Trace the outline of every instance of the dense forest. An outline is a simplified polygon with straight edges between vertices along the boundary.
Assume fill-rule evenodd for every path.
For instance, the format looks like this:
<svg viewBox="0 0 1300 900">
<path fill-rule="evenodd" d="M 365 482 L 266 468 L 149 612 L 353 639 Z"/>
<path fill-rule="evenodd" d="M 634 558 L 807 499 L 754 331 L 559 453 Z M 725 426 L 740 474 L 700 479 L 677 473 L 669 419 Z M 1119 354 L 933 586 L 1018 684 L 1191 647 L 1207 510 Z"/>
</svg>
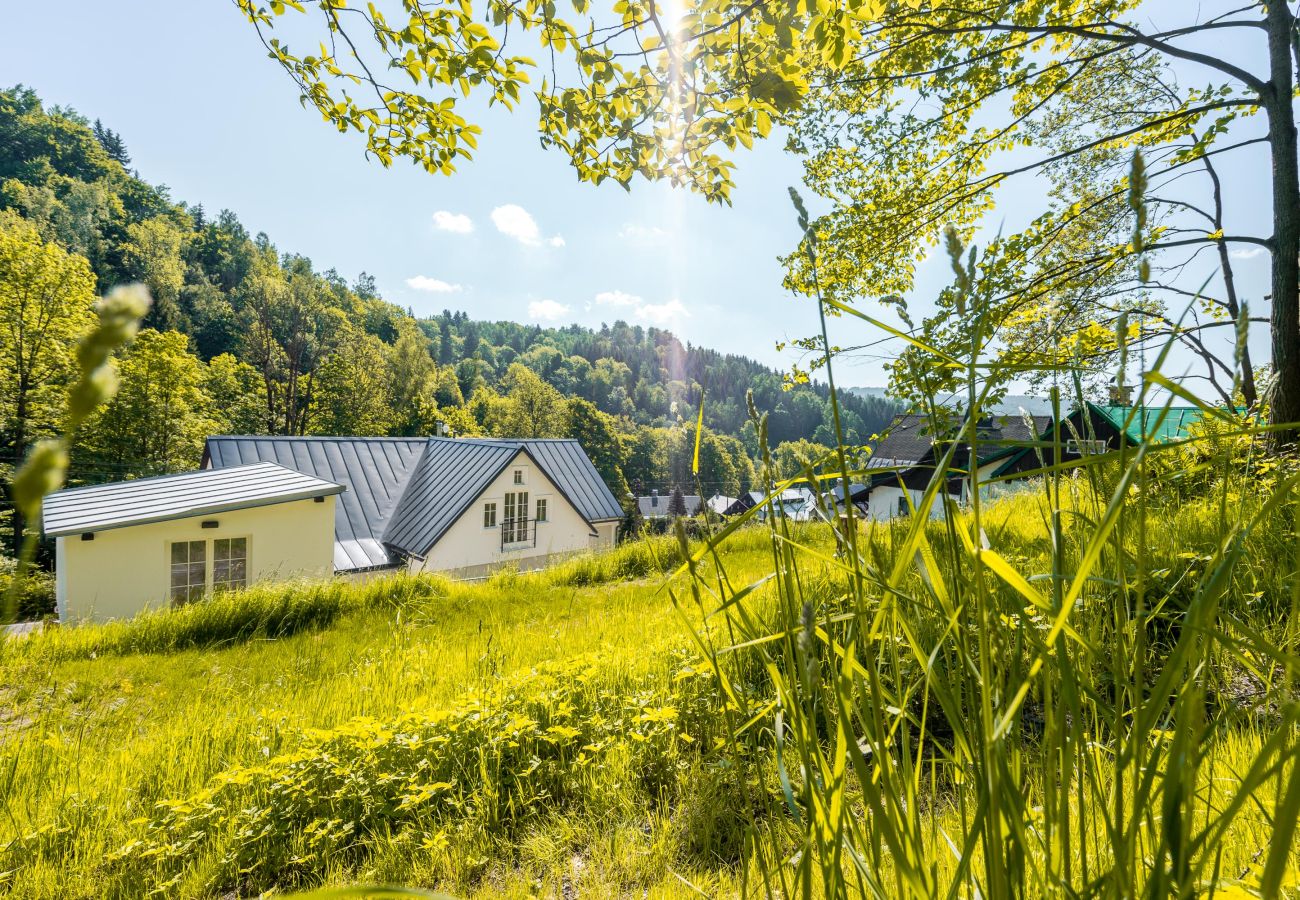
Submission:
<svg viewBox="0 0 1300 900">
<path fill-rule="evenodd" d="M 771 444 L 787 444 L 782 459 L 796 459 L 833 439 L 827 389 L 817 384 L 792 384 L 754 360 L 682 344 L 670 331 L 615 323 L 596 330 L 475 321 L 466 311 L 421 319 L 380 297 L 373 278 L 363 272 L 351 281 L 246 229 L 233 212 L 187 205 L 133 171 L 126 141 L 110 128 L 66 108 L 43 106 L 35 92 L 20 86 L 0 93 L 0 400 L 3 404 L 3 464 L 11 467 L 35 438 L 59 430 L 74 341 L 90 325 L 94 297 L 117 283 L 145 282 L 155 301 L 137 341 L 116 360 L 121 391 L 74 439 L 73 483 L 165 473 L 196 467 L 206 435 L 222 433 L 408 435 L 432 433 L 440 422 L 459 435 L 579 436 L 617 494 L 689 484 L 694 426 L 703 391 L 705 425 L 700 478 L 706 490 L 733 494 L 752 485 L 757 442 L 746 408 L 746 390 L 769 416 Z M 888 422 L 895 408 L 883 398 L 843 396 L 847 439 L 862 444 Z"/>
</svg>

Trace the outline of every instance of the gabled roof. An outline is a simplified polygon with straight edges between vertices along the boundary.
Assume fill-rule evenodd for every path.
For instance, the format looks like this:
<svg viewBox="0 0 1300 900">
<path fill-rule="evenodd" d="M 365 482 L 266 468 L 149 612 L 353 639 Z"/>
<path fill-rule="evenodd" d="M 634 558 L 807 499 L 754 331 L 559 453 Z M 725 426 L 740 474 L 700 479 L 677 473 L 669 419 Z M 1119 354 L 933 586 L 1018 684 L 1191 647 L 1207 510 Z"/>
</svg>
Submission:
<svg viewBox="0 0 1300 900">
<path fill-rule="evenodd" d="M 719 494 L 715 494 L 704 502 L 710 511 L 718 515 L 722 515 L 730 506 L 736 502 L 737 498 L 727 496 Z"/>
<path fill-rule="evenodd" d="M 637 497 L 638 508 L 643 518 L 668 517 L 668 507 L 671 500 L 671 493 L 664 494 L 641 496 Z M 693 516 L 698 513 L 702 502 L 700 496 L 683 494 L 685 515 Z"/>
<path fill-rule="evenodd" d="M 574 439 L 530 439 L 515 441 L 504 439 L 479 439 L 495 443 L 516 444 L 524 447 L 582 515 L 590 522 L 610 521 L 623 518 L 623 509 L 578 441 Z"/>
<path fill-rule="evenodd" d="M 336 517 L 335 571 L 351 571 L 396 566 L 402 553 L 423 556 L 520 450 L 526 453 L 588 523 L 622 518 L 622 509 L 576 440 L 454 438 L 263 437 L 221 436 L 208 439 L 203 462 L 217 468 L 263 458 L 347 485 L 349 492 L 339 498 Z"/>
<path fill-rule="evenodd" d="M 334 567 L 338 571 L 352 571 L 395 566 L 399 560 L 383 545 L 382 534 L 427 443 L 428 438 L 290 437 L 252 436 L 218 436 L 209 438 L 204 451 L 204 464 L 220 469 L 255 461 L 270 461 L 295 470 L 346 485 L 348 490 L 336 500 Z"/>
<path fill-rule="evenodd" d="M 882 438 L 874 447 L 867 463 L 868 468 L 907 466 L 920 461 L 930 451 L 933 435 L 927 416 L 915 414 L 902 414 L 895 417 Z"/>
<path fill-rule="evenodd" d="M 178 519 L 338 494 L 346 490 L 342 485 L 268 462 L 260 462 L 216 470 L 206 470 L 63 490 L 50 494 L 43 503 L 42 522 L 46 536 L 54 537 Z"/>
<path fill-rule="evenodd" d="M 928 416 L 908 414 L 896 417 L 883 438 L 876 446 L 867 464 L 868 468 L 898 467 L 903 468 L 927 461 L 933 463 L 937 453 L 932 453 L 936 435 Z M 985 418 L 977 424 L 978 456 L 981 465 L 1023 448 L 1027 444 L 1036 441 L 1051 424 L 1051 416 L 998 415 Z M 965 467 L 967 463 L 964 448 L 960 448 L 953 461 L 956 466 Z"/>
<path fill-rule="evenodd" d="M 383 535 L 384 542 L 406 553 L 423 556 L 428 550 L 521 451 L 522 447 L 461 439 L 431 439 L 428 444 Z"/>
<path fill-rule="evenodd" d="M 383 537 L 385 543 L 406 553 L 423 556 L 519 453 L 524 453 L 544 473 L 588 524 L 622 518 L 622 510 L 577 440 L 559 439 L 435 438 L 431 438 Z"/>
</svg>

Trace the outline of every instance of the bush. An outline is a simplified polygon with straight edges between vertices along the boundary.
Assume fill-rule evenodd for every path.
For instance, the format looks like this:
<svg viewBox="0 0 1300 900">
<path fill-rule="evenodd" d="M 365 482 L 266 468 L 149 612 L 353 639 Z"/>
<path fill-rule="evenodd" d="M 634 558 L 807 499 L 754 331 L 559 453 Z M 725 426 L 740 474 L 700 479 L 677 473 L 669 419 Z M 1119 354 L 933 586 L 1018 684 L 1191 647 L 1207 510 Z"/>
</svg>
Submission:
<svg viewBox="0 0 1300 900">
<path fill-rule="evenodd" d="M 18 597 L 16 612 L 16 621 L 22 622 L 46 619 L 56 614 L 55 579 L 53 573 L 34 567 L 29 568 Z M 7 556 L 0 556 L 0 603 L 7 597 L 17 570 L 17 561 Z"/>
</svg>

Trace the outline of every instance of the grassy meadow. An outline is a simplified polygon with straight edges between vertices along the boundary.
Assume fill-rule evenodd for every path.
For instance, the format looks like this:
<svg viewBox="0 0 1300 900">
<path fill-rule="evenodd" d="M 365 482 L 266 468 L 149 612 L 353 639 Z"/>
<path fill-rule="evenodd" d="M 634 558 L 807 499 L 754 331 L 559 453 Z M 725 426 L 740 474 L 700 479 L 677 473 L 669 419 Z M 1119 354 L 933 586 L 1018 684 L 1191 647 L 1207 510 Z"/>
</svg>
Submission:
<svg viewBox="0 0 1300 900">
<path fill-rule="evenodd" d="M 1297 860 L 1287 823 L 1296 799 L 1295 507 L 1281 474 L 1225 481 L 1184 460 L 1151 482 L 1128 483 L 1119 465 L 1069 479 L 1058 474 L 995 502 L 939 518 L 856 524 L 849 539 L 822 525 L 743 526 L 692 547 L 687 566 L 673 537 L 643 540 L 542 573 L 460 584 L 429 577 L 265 588 L 125 623 L 55 630 L 5 648 L 0 749 L 0 888 L 17 897 L 239 897 L 336 885 L 401 884 L 466 896 L 1036 896 L 1273 896 L 1297 892 Z M 1052 573 L 1089 571 L 1082 583 Z"/>
<path fill-rule="evenodd" d="M 158 837 L 147 824 L 160 803 L 182 802 L 229 773 L 267 767 L 324 739 L 324 735 L 503 704 L 503 691 L 534 690 L 534 679 L 576 687 L 575 709 L 612 704 L 620 712 L 640 692 L 649 708 L 671 706 L 682 672 L 689 670 L 690 611 L 675 608 L 659 572 L 680 562 L 674 540 L 661 537 L 571 562 L 544 574 L 500 576 L 481 583 L 456 583 L 428 577 L 380 579 L 361 586 L 307 584 L 262 588 L 122 623 L 60 629 L 8 646 L 0 664 L 0 804 L 0 891 L 23 897 L 143 896 L 175 877 L 174 866 L 114 856 L 134 842 Z M 678 894 L 688 890 L 667 872 L 686 840 L 655 794 L 620 785 L 626 763 L 612 749 L 580 789 L 592 792 L 592 808 L 572 817 L 506 809 L 502 816 L 527 819 L 528 829 L 499 822 L 511 839 L 504 855 L 499 834 L 439 833 L 368 835 L 365 852 L 322 857 L 312 864 L 284 865 L 262 879 L 242 876 L 206 859 L 164 894 L 215 896 L 240 885 L 359 880 L 450 885 L 467 893 L 527 895 L 578 880 L 586 892 L 616 896 L 629 884 L 646 882 Z M 754 578 L 764 562 L 765 535 L 756 531 L 726 553 L 729 565 Z M 699 862 L 685 869 L 730 884 L 702 847 Z M 677 766 L 668 746 L 654 745 L 665 766 Z M 706 763 L 694 752 L 684 757 L 696 768 Z M 473 758 L 478 746 L 459 748 Z"/>
</svg>

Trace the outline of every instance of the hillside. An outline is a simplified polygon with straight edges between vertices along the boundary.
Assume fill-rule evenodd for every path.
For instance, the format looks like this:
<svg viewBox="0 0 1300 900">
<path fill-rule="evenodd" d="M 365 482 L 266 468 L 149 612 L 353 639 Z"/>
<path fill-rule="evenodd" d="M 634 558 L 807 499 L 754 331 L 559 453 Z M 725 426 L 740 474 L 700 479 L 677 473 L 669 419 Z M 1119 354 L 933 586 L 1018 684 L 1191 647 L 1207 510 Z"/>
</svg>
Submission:
<svg viewBox="0 0 1300 900">
<path fill-rule="evenodd" d="M 66 108 L 44 107 L 33 90 L 20 87 L 0 92 L 0 232 L 7 244 L 0 258 L 0 313 L 13 319 L 35 258 L 75 290 L 65 290 L 49 328 L 39 385 L 22 382 L 16 361 L 27 347 L 0 341 L 3 461 L 11 464 L 36 439 L 57 429 L 68 355 L 96 292 L 126 281 L 145 281 L 155 299 L 143 333 L 118 362 L 122 388 L 117 399 L 78 435 L 71 476 L 74 482 L 162 473 L 195 467 L 204 436 L 215 433 L 406 435 L 432 432 L 439 421 L 461 434 L 582 437 L 617 495 L 693 482 L 687 461 L 698 404 L 703 393 L 706 434 L 700 477 L 706 491 L 738 492 L 751 486 L 758 443 L 746 409 L 746 391 L 769 418 L 770 442 L 831 439 L 828 393 L 824 385 L 786 385 L 778 373 L 751 360 L 685 344 L 669 331 L 615 322 L 600 329 L 547 329 L 507 322 L 480 322 L 453 310 L 422 321 L 383 298 L 365 272 L 351 280 L 244 228 L 235 212 L 188 205 L 132 170 L 127 140 L 107 126 Z M 848 440 L 863 443 L 893 414 L 891 403 L 843 396 Z"/>
</svg>

